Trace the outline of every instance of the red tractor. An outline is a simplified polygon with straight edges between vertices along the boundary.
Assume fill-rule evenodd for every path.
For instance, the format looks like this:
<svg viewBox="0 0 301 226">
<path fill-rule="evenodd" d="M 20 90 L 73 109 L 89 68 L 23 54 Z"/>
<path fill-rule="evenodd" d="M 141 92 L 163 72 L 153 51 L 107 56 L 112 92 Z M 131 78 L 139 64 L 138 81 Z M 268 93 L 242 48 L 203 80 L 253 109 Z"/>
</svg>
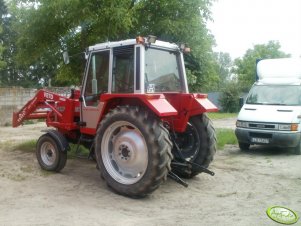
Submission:
<svg viewBox="0 0 301 226">
<path fill-rule="evenodd" d="M 207 99 L 207 94 L 189 94 L 184 64 L 183 53 L 185 49 L 170 43 L 156 40 L 153 35 L 147 38 L 139 37 L 135 39 L 116 42 L 109 42 L 90 46 L 86 52 L 87 63 L 81 90 L 72 90 L 69 98 L 44 90 L 39 90 L 34 98 L 27 103 L 20 111 L 13 113 L 13 126 L 18 127 L 24 120 L 44 118 L 48 127 L 54 127 L 43 134 L 37 142 L 36 154 L 39 164 L 44 170 L 59 171 L 63 169 L 66 163 L 69 143 L 82 144 L 90 150 L 90 156 L 94 156 L 102 176 L 108 185 L 117 193 L 134 197 L 142 197 L 154 191 L 168 176 L 185 186 L 188 186 L 181 178 L 191 178 L 202 172 L 215 174 L 207 169 L 216 151 L 216 137 L 212 123 L 205 113 L 219 110 Z"/>
</svg>

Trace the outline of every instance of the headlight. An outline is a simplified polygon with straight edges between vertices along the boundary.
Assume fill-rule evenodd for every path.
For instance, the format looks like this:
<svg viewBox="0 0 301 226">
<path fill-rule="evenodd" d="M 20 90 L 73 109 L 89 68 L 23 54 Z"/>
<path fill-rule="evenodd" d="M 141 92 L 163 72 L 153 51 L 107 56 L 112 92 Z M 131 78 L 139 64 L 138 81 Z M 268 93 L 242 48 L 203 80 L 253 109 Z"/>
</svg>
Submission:
<svg viewBox="0 0 301 226">
<path fill-rule="evenodd" d="M 248 122 L 242 121 L 236 121 L 236 126 L 239 127 L 243 127 L 247 128 L 248 126 Z"/>
<path fill-rule="evenodd" d="M 290 131 L 298 131 L 298 124 L 294 123 L 292 124 L 279 124 L 279 130 Z"/>
<path fill-rule="evenodd" d="M 279 124 L 279 130 L 285 130 L 290 131 L 291 129 L 291 124 Z"/>
</svg>

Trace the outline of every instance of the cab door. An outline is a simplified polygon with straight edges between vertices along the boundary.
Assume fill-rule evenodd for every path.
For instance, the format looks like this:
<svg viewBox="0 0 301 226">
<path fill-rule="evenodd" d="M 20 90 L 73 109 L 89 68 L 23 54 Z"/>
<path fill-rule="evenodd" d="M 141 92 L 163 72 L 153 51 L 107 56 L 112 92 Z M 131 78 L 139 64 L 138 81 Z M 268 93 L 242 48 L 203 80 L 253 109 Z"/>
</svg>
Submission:
<svg viewBox="0 0 301 226">
<path fill-rule="evenodd" d="M 84 84 L 82 90 L 81 117 L 81 121 L 84 126 L 82 127 L 81 132 L 91 134 L 95 134 L 100 115 L 102 111 L 104 103 L 100 101 L 100 95 L 108 92 L 108 84 L 110 72 L 110 50 L 106 50 L 102 51 L 96 52 L 91 52 L 87 66 Z"/>
</svg>

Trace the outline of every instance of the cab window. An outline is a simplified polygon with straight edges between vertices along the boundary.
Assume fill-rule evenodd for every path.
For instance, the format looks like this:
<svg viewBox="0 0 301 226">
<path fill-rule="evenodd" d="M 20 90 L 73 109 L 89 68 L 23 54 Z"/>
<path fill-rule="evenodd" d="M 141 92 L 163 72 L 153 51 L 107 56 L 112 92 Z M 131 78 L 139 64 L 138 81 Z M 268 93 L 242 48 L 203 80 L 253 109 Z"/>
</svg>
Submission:
<svg viewBox="0 0 301 226">
<path fill-rule="evenodd" d="M 84 95 L 86 100 L 86 105 L 90 106 L 97 105 L 99 98 L 98 94 L 104 93 L 108 91 L 108 87 L 109 67 L 109 51 L 100 51 L 102 52 L 97 52 L 92 54 L 90 59 L 90 63 L 88 73 Z M 91 97 L 95 97 L 94 99 Z"/>
<path fill-rule="evenodd" d="M 113 50 L 113 62 L 112 83 L 112 93 L 133 93 L 134 89 L 134 46 L 123 46 L 121 47 L 115 47 Z"/>
</svg>

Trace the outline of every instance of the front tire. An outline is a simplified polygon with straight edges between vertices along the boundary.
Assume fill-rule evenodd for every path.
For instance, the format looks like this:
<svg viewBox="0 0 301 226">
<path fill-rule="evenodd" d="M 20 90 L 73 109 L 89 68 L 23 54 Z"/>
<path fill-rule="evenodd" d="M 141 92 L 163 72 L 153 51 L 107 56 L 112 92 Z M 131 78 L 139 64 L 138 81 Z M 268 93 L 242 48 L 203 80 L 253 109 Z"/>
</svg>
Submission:
<svg viewBox="0 0 301 226">
<path fill-rule="evenodd" d="M 49 134 L 43 134 L 39 139 L 37 143 L 36 154 L 37 159 L 42 169 L 49 171 L 54 171 L 58 172 L 62 170 L 65 167 L 67 159 L 67 155 L 66 151 L 61 150 L 60 146 L 57 143 Z"/>
<path fill-rule="evenodd" d="M 103 177 L 109 186 L 115 191 L 120 194 L 133 197 L 143 197 L 157 189 L 164 180 L 166 180 L 168 172 L 170 171 L 171 153 L 171 148 L 172 144 L 168 137 L 168 131 L 163 127 L 162 122 L 151 113 L 138 107 L 122 106 L 118 106 L 106 115 L 99 127 L 96 135 L 95 148 L 96 158 Z"/>
<path fill-rule="evenodd" d="M 175 141 L 180 149 L 181 154 L 186 160 L 200 165 L 207 168 L 212 161 L 216 152 L 216 137 L 212 122 L 205 113 L 201 115 L 191 117 L 184 133 L 177 133 L 176 135 L 177 137 Z M 191 178 L 199 174 L 200 172 L 197 167 L 193 167 L 188 170 L 186 168 L 180 169 L 178 168 L 174 169 L 175 173 L 180 176 L 184 178 Z M 180 162 L 181 160 L 178 155 L 176 150 L 173 150 L 174 155 L 178 157 Z"/>
<path fill-rule="evenodd" d="M 244 151 L 248 151 L 250 147 L 250 144 L 246 143 L 242 143 L 240 142 L 238 143 L 239 145 L 240 150 Z"/>
<path fill-rule="evenodd" d="M 297 155 L 301 155 L 301 144 L 299 143 L 294 149 L 294 153 Z"/>
</svg>

